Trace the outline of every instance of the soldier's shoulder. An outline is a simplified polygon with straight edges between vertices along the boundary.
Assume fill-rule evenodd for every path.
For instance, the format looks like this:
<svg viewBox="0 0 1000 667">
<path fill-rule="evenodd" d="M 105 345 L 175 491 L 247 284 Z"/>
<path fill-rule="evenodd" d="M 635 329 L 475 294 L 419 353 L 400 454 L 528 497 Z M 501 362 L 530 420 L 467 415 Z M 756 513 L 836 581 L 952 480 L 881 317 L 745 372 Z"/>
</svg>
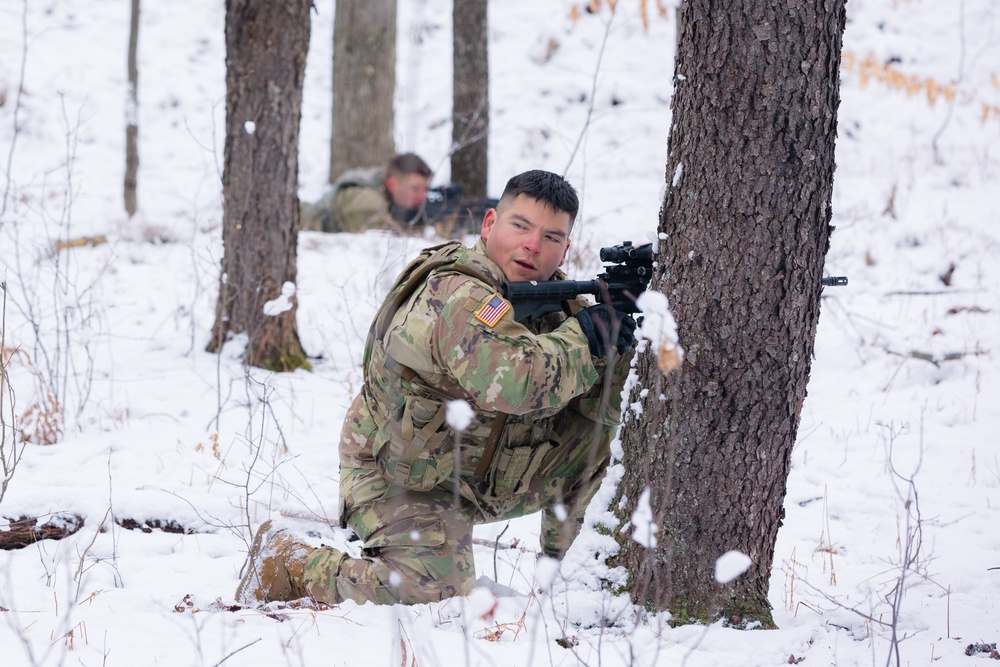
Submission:
<svg viewBox="0 0 1000 667">
<path fill-rule="evenodd" d="M 471 310 L 474 305 L 499 292 L 498 288 L 476 276 L 453 270 L 434 271 L 427 281 L 425 292 L 429 299 L 437 299 L 440 303 L 442 312 L 448 305 L 452 311 L 459 306 L 464 310 Z"/>
<path fill-rule="evenodd" d="M 505 279 L 500 267 L 491 260 L 478 246 L 471 248 L 465 248 L 455 255 L 455 261 L 452 265 L 445 267 L 444 271 L 464 274 L 473 277 L 497 290 L 501 287 Z"/>
<path fill-rule="evenodd" d="M 366 186 L 359 186 L 342 189 L 337 196 L 337 203 L 342 207 L 346 206 L 354 208 L 361 208 L 387 212 L 388 214 L 389 207 L 389 203 L 382 190 Z"/>
<path fill-rule="evenodd" d="M 342 173 L 334 182 L 332 188 L 337 188 L 347 186 L 361 186 L 373 188 L 381 188 L 384 171 L 382 167 L 371 166 L 369 167 L 351 168 Z"/>
<path fill-rule="evenodd" d="M 437 315 L 449 315 L 472 311 L 501 291 L 502 279 L 498 267 L 473 249 L 455 241 L 424 250 L 420 259 L 437 263 L 424 279 L 416 297 L 410 300 L 407 309 L 411 311 L 431 311 Z M 407 269 L 407 273 L 417 270 L 418 260 Z"/>
</svg>

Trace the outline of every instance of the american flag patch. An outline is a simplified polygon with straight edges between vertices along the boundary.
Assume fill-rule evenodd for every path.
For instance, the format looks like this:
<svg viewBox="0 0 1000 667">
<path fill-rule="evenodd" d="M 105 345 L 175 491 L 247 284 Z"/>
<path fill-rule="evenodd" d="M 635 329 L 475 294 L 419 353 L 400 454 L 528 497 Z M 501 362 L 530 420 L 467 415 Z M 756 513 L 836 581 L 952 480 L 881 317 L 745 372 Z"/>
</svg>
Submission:
<svg viewBox="0 0 1000 667">
<path fill-rule="evenodd" d="M 503 315 L 509 311 L 511 307 L 509 303 L 502 298 L 498 294 L 494 294 L 487 302 L 482 305 L 476 314 L 476 318 L 492 328 L 501 319 Z"/>
</svg>

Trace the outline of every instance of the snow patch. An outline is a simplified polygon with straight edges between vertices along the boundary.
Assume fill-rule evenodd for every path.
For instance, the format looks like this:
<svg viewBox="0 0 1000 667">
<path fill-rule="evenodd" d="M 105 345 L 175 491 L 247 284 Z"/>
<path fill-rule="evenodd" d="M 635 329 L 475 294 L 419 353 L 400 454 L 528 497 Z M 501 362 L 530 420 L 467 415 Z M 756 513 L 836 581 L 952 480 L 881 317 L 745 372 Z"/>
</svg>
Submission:
<svg viewBox="0 0 1000 667">
<path fill-rule="evenodd" d="M 286 281 L 282 285 L 280 295 L 273 300 L 267 301 L 263 306 L 263 314 L 270 317 L 276 316 L 289 310 L 293 307 L 291 299 L 295 294 L 296 288 L 294 283 Z"/>
<path fill-rule="evenodd" d="M 734 580 L 748 570 L 753 563 L 749 556 L 737 550 L 731 550 L 722 555 L 716 560 L 715 567 L 715 578 L 721 584 L 726 584 Z"/>
<path fill-rule="evenodd" d="M 631 517 L 631 522 L 634 527 L 632 534 L 632 539 L 643 546 L 650 548 L 654 548 L 657 543 L 658 526 L 653 521 L 653 514 L 650 503 L 650 490 L 647 486 L 643 491 L 638 499 L 637 506 Z"/>
<path fill-rule="evenodd" d="M 464 400 L 460 399 L 456 399 L 448 402 L 446 406 L 446 422 L 452 429 L 460 433 L 464 432 L 471 423 L 475 415 L 473 408 Z"/>
</svg>

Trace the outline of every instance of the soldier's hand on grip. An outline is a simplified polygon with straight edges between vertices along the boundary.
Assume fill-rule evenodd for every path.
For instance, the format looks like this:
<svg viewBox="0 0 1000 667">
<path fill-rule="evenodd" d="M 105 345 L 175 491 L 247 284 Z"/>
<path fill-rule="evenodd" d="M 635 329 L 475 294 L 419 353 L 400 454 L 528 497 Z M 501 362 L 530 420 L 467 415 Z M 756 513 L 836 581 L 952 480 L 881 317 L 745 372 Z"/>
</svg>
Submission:
<svg viewBox="0 0 1000 667">
<path fill-rule="evenodd" d="M 635 334 L 637 327 L 637 323 L 631 314 L 616 310 L 616 314 L 619 318 L 620 322 L 620 327 L 617 342 L 618 353 L 623 354 L 635 344 Z"/>
<path fill-rule="evenodd" d="M 587 338 L 592 356 L 599 359 L 604 357 L 612 342 L 612 334 L 617 333 L 613 342 L 619 353 L 623 353 L 631 347 L 635 340 L 636 323 L 631 315 L 614 309 L 607 305 L 599 304 L 580 311 L 576 316 L 583 332 Z"/>
</svg>

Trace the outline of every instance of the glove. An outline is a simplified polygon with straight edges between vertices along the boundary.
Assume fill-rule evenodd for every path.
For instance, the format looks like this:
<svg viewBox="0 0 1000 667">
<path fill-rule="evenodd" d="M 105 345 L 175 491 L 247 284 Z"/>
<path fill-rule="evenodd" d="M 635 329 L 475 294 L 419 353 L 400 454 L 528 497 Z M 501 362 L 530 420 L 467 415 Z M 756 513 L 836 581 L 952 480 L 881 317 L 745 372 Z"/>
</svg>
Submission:
<svg viewBox="0 0 1000 667">
<path fill-rule="evenodd" d="M 615 335 L 614 344 L 619 353 L 623 353 L 631 347 L 635 340 L 636 323 L 632 316 L 607 305 L 599 304 L 580 311 L 576 316 L 582 330 L 587 338 L 592 357 L 599 359 L 604 357 Z"/>
</svg>

